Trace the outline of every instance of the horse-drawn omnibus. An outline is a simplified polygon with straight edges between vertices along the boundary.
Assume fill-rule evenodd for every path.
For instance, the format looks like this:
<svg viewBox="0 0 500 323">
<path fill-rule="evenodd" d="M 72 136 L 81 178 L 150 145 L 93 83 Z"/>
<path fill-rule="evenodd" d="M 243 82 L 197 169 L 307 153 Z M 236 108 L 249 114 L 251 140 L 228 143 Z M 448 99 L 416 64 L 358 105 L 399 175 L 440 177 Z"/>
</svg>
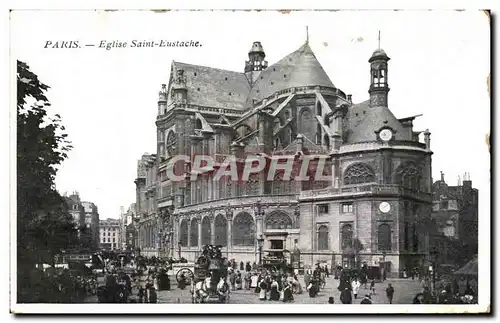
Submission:
<svg viewBox="0 0 500 323">
<path fill-rule="evenodd" d="M 191 282 L 192 303 L 206 303 L 214 300 L 220 303 L 229 303 L 230 294 L 229 287 L 227 283 L 227 279 L 229 263 L 227 259 L 222 256 L 221 247 L 219 246 L 205 245 L 202 250 L 202 254 L 197 260 L 194 266 L 193 275 Z"/>
</svg>

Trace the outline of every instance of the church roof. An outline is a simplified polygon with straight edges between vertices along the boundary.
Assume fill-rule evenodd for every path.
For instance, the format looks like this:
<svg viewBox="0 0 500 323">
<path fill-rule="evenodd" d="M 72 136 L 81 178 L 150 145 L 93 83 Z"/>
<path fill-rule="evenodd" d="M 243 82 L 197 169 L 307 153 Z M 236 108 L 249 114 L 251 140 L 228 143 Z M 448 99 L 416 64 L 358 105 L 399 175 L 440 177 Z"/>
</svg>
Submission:
<svg viewBox="0 0 500 323">
<path fill-rule="evenodd" d="M 394 137 L 395 140 L 405 140 L 405 131 L 403 127 L 396 117 L 391 112 L 388 107 L 370 107 L 370 101 L 368 100 L 352 106 L 348 109 L 347 118 L 348 122 L 345 137 L 345 142 L 348 144 L 371 141 L 377 140 L 375 132 L 386 126 L 390 127 L 395 130 Z"/>
<path fill-rule="evenodd" d="M 319 62 L 308 43 L 306 43 L 298 49 L 261 72 L 249 95 L 249 100 L 261 100 L 269 96 L 278 91 L 289 88 L 304 86 L 316 86 L 335 87 Z"/>
<path fill-rule="evenodd" d="M 223 108 L 244 109 L 247 97 L 250 90 L 250 85 L 244 73 L 237 72 L 214 68 L 177 62 L 173 62 L 174 69 L 183 69 L 186 80 L 186 86 L 188 90 L 187 94 L 189 103 L 204 106 Z"/>
<path fill-rule="evenodd" d="M 225 70 L 209 67 L 178 62 L 172 62 L 173 69 L 183 69 L 186 80 L 188 103 L 206 106 L 223 108 L 244 109 L 253 105 L 253 100 L 259 101 L 281 90 L 294 87 L 309 86 L 316 86 L 335 87 L 307 43 L 299 48 L 276 63 L 261 71 L 255 83 L 252 87 L 245 73 Z"/>
</svg>

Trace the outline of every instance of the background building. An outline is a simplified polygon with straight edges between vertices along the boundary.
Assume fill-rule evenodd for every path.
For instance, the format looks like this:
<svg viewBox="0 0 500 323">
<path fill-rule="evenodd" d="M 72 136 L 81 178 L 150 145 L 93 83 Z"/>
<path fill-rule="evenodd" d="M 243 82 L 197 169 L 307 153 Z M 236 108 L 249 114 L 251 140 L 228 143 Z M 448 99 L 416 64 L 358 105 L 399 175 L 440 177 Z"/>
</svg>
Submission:
<svg viewBox="0 0 500 323">
<path fill-rule="evenodd" d="M 70 195 L 64 194 L 63 198 L 66 202 L 69 211 L 75 223 L 75 227 L 78 231 L 79 237 L 82 230 L 85 226 L 85 211 L 80 199 L 78 192 L 74 192 Z"/>
<path fill-rule="evenodd" d="M 93 202 L 82 201 L 81 203 L 84 209 L 85 215 L 85 227 L 84 231 L 81 235 L 85 242 L 84 244 L 86 248 L 93 250 L 97 250 L 99 247 L 99 215 L 97 206 Z"/>
<path fill-rule="evenodd" d="M 120 220 L 116 219 L 108 218 L 108 219 L 100 221 L 100 229 L 99 227 L 100 233 L 99 232 L 100 240 L 100 245 L 102 250 L 117 250 L 121 249 L 121 245 L 119 244 L 120 228 Z"/>
<path fill-rule="evenodd" d="M 139 246 L 145 252 L 158 255 L 162 250 L 175 257 L 196 258 L 202 245 L 209 243 L 224 245 L 226 256 L 241 261 L 259 261 L 258 239 L 264 239 L 263 250 L 300 248 L 302 264 L 310 265 L 321 259 L 348 266 L 363 262 L 378 266 L 383 261 L 389 274 L 397 275 L 405 268 L 423 266 L 429 251 L 432 199 L 430 132 L 413 130 L 414 116 L 397 119 L 389 108 L 388 63 L 390 59 L 382 49 L 375 50 L 367 65 L 369 99 L 354 105 L 353 98 L 336 87 L 325 72 L 307 42 L 294 52 L 269 67 L 262 44 L 254 41 L 242 73 L 172 61 L 169 84 L 163 84 L 159 93 L 157 125 L 158 134 L 156 155 L 143 155 L 138 166 L 138 176 L 136 180 Z M 283 172 L 278 172 L 271 181 L 267 179 L 267 170 L 251 175 L 248 181 L 232 180 L 226 177 L 214 181 L 213 170 L 195 176 L 189 163 L 171 163 L 171 158 L 179 154 L 191 156 L 199 154 L 212 156 L 216 162 L 215 171 L 230 154 L 241 158 L 256 153 L 293 158 L 296 176 L 305 155 L 314 155 L 308 181 L 286 181 Z M 329 180 L 315 181 L 313 171 L 321 159 L 326 159 L 325 172 Z M 169 167 L 177 174 L 185 174 L 185 181 L 175 182 L 166 177 Z M 425 143 L 418 141 L 422 133 Z"/>
<path fill-rule="evenodd" d="M 441 178 L 433 184 L 433 208 L 432 217 L 436 223 L 439 239 L 436 239 L 436 248 L 441 261 L 443 263 L 462 265 L 474 258 L 478 251 L 478 190 L 472 187 L 472 182 L 468 173 L 464 174 L 462 178 L 459 177 L 456 186 L 450 186 L 445 182 L 444 173 L 441 171 Z"/>
</svg>

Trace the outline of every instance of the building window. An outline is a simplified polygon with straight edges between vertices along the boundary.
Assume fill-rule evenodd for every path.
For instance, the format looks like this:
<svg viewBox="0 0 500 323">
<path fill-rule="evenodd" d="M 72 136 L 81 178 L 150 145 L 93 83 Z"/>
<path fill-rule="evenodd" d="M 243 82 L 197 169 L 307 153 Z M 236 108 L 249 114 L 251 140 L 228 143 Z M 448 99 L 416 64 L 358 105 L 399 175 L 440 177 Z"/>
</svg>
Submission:
<svg viewBox="0 0 500 323">
<path fill-rule="evenodd" d="M 378 250 L 381 251 L 391 251 L 392 247 L 391 228 L 389 224 L 380 224 L 378 228 Z"/>
<path fill-rule="evenodd" d="M 285 190 L 285 183 L 283 180 L 283 173 L 279 172 L 281 173 L 276 174 L 272 183 L 272 191 L 274 195 L 277 195 L 284 194 Z"/>
<path fill-rule="evenodd" d="M 246 212 L 242 212 L 235 217 L 233 221 L 233 245 L 238 246 L 253 246 L 255 242 L 255 224 L 252 216 Z"/>
<path fill-rule="evenodd" d="M 198 224 L 199 226 L 197 219 L 192 219 L 191 221 L 191 225 L 190 230 L 191 228 L 190 237 L 190 245 L 191 247 L 195 247 L 198 246 Z"/>
<path fill-rule="evenodd" d="M 202 245 L 207 245 L 211 244 L 211 236 L 212 234 L 211 229 L 211 225 L 210 218 L 206 216 L 205 216 L 202 221 Z"/>
<path fill-rule="evenodd" d="M 281 211 L 275 211 L 268 215 L 266 219 L 266 229 L 292 229 L 293 226 L 292 221 L 289 215 Z"/>
<path fill-rule="evenodd" d="M 180 226 L 180 231 L 179 242 L 182 247 L 187 247 L 188 245 L 188 225 L 187 220 L 182 220 Z"/>
<path fill-rule="evenodd" d="M 114 244 L 116 242 L 115 238 L 113 238 L 112 241 Z"/>
<path fill-rule="evenodd" d="M 78 210 L 78 205 L 74 204 L 73 206 L 73 210 Z"/>
<path fill-rule="evenodd" d="M 247 195 L 251 196 L 255 196 L 259 194 L 260 189 L 259 185 L 260 187 L 259 175 L 257 174 L 251 174 L 249 178 L 247 188 Z"/>
<path fill-rule="evenodd" d="M 374 172 L 366 164 L 358 163 L 348 167 L 344 173 L 344 185 L 350 185 L 366 183 L 375 182 L 375 177 Z"/>
<path fill-rule="evenodd" d="M 412 162 L 407 162 L 399 167 L 395 174 L 395 184 L 402 186 L 409 189 L 416 190 L 420 190 L 420 171 L 418 167 Z"/>
<path fill-rule="evenodd" d="M 353 213 L 353 203 L 343 203 L 341 204 L 342 208 L 342 213 Z"/>
<path fill-rule="evenodd" d="M 219 245 L 226 246 L 227 244 L 227 222 L 225 216 L 222 214 L 218 214 L 215 219 L 215 233 L 214 231 L 215 237 L 215 245 Z"/>
<path fill-rule="evenodd" d="M 353 232 L 353 228 L 352 224 L 345 224 L 341 226 L 341 232 L 340 230 L 341 238 L 341 247 L 343 251 L 347 248 L 352 248 Z"/>
<path fill-rule="evenodd" d="M 329 205 L 327 204 L 319 204 L 318 207 L 318 213 L 321 215 L 328 214 L 329 212 Z"/>
<path fill-rule="evenodd" d="M 440 204 L 440 209 L 448 209 L 449 202 L 447 201 L 441 201 Z"/>
<path fill-rule="evenodd" d="M 327 250 L 329 249 L 328 242 L 328 230 L 327 226 L 323 225 L 319 227 L 318 232 L 318 250 Z"/>
</svg>

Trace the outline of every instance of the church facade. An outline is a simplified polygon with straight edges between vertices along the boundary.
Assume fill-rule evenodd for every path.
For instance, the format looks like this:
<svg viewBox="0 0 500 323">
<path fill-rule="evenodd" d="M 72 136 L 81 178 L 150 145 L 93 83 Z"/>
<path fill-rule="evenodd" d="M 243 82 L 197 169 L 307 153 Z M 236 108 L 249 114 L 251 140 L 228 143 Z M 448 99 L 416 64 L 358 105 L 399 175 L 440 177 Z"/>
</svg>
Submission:
<svg viewBox="0 0 500 323">
<path fill-rule="evenodd" d="M 420 132 L 413 129 L 414 117 L 396 118 L 389 108 L 388 68 L 390 59 L 382 49 L 377 49 L 369 59 L 366 70 L 370 75 L 369 100 L 354 105 L 352 98 L 334 85 L 324 70 L 307 42 L 298 49 L 274 64 L 268 65 L 262 44 L 254 41 L 242 73 L 172 61 L 169 83 L 163 85 L 159 93 L 157 121 L 157 154 L 144 155 L 138 165 L 136 208 L 139 246 L 144 254 L 182 257 L 194 261 L 204 244 L 221 244 L 228 258 L 238 261 L 259 262 L 259 240 L 263 242 L 263 251 L 277 249 L 300 250 L 301 265 L 310 265 L 320 261 L 347 266 L 363 263 L 378 266 L 383 263 L 390 275 L 398 275 L 403 269 L 426 265 L 430 239 L 428 231 L 432 209 L 432 194 L 430 132 L 423 131 L 424 142 L 419 141 Z M 241 179 L 242 168 L 247 165 L 249 156 L 262 156 L 267 166 Z M 270 173 L 268 159 L 278 158 L 280 164 L 290 163 L 292 176 L 282 169 Z M 197 155 L 210 156 L 214 163 L 199 172 L 193 162 Z M 236 167 L 239 178 L 215 175 L 217 170 Z M 295 180 L 306 159 L 309 163 L 304 176 Z M 314 178 L 317 169 L 322 169 L 322 180 Z M 234 165 L 227 161 L 235 156 L 238 161 Z M 181 180 L 170 178 L 172 173 L 180 176 Z M 186 159 L 177 159 L 179 155 L 190 156 Z"/>
</svg>

